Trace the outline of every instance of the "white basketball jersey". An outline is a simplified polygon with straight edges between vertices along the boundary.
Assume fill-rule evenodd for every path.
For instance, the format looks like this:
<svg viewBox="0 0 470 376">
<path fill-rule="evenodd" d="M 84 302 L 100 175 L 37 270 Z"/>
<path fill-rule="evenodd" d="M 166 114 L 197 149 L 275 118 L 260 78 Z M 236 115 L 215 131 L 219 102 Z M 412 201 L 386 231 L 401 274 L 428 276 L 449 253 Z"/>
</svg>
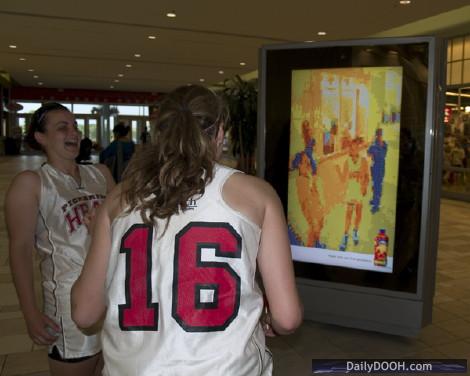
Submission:
<svg viewBox="0 0 470 376">
<path fill-rule="evenodd" d="M 184 375 L 225 376 L 272 375 L 272 358 L 265 346 L 264 334 L 259 322 L 263 307 L 262 294 L 255 279 L 256 263 L 261 231 L 258 226 L 228 206 L 222 198 L 222 188 L 227 178 L 237 171 L 216 165 L 214 179 L 206 188 L 203 197 L 191 199 L 185 212 L 171 217 L 168 227 L 161 237 L 166 221 L 159 220 L 156 227 L 144 225 L 140 212 L 136 211 L 117 217 L 112 224 L 112 247 L 107 279 L 107 313 L 102 333 L 103 353 L 105 360 L 104 375 L 175 376 Z"/>
<path fill-rule="evenodd" d="M 100 205 L 105 198 L 106 190 L 106 179 L 98 169 L 91 165 L 79 165 L 81 180 L 80 186 L 70 175 L 65 174 L 46 163 L 41 166 L 37 171 L 41 179 L 40 204 L 36 232 L 36 247 L 41 257 L 41 268 L 44 303 L 44 312 L 57 322 L 61 329 L 57 340 L 50 348 L 55 345 L 63 358 L 75 358 L 93 355 L 100 351 L 100 345 L 99 336 L 88 336 L 83 334 L 71 319 L 70 295 L 71 287 L 79 276 L 84 263 L 90 240 L 87 229 L 83 222 L 84 215 L 93 207 Z"/>
</svg>

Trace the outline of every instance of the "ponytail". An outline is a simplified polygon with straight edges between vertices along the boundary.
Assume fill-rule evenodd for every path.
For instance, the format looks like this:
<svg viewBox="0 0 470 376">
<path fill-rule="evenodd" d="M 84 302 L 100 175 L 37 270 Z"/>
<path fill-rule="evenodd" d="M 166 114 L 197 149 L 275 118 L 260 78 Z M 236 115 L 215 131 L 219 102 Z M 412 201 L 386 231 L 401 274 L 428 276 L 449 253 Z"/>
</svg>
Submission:
<svg viewBox="0 0 470 376">
<path fill-rule="evenodd" d="M 131 160 L 124 174 L 123 189 L 123 197 L 127 205 L 127 212 L 139 209 L 146 224 L 155 224 L 157 219 L 168 219 L 173 215 L 186 210 L 188 200 L 203 194 L 206 186 L 213 178 L 216 149 L 215 139 L 219 128 L 228 120 L 228 110 L 221 98 L 210 90 L 200 86 L 187 86 L 175 90 L 166 96 L 160 105 L 159 117 L 152 133 L 151 144 L 141 149 Z"/>
</svg>

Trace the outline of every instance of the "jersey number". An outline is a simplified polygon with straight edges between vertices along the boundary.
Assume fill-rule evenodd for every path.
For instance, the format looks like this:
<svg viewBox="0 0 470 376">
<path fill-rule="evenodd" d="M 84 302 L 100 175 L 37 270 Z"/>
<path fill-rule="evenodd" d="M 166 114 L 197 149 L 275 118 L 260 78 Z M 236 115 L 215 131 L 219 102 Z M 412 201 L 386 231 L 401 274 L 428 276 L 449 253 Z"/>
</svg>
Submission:
<svg viewBox="0 0 470 376">
<path fill-rule="evenodd" d="M 194 332 L 222 331 L 237 317 L 240 301 L 240 278 L 227 262 L 217 261 L 203 261 L 204 253 L 215 252 L 215 257 L 241 258 L 241 237 L 228 223 L 212 222 L 191 222 L 176 235 L 173 265 L 172 302 L 172 316 L 185 331 Z M 142 224 L 135 224 L 125 234 L 122 239 L 120 252 L 126 254 L 125 304 L 119 304 L 119 322 L 121 330 L 149 330 L 154 331 L 158 330 L 158 303 L 152 303 L 152 285 L 151 280 L 153 227 Z"/>
</svg>

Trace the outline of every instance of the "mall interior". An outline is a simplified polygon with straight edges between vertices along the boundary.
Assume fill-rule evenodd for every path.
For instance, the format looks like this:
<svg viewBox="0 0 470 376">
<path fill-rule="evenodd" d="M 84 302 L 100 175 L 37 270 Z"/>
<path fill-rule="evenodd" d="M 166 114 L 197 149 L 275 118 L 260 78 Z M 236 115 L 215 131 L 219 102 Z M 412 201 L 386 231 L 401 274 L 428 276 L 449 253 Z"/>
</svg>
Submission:
<svg viewBox="0 0 470 376">
<path fill-rule="evenodd" d="M 13 176 L 26 169 L 37 169 L 44 161 L 44 157 L 26 145 L 24 138 L 32 113 L 45 101 L 59 101 L 73 112 L 82 135 L 93 141 L 93 161 L 97 161 L 98 153 L 113 140 L 112 128 L 121 121 L 130 126 L 130 136 L 137 148 L 142 147 L 142 131 L 151 128 L 157 114 L 159 101 L 174 87 L 191 84 L 204 85 L 218 90 L 236 77 L 251 83 L 259 76 L 259 48 L 266 45 L 298 42 L 304 45 L 322 41 L 413 36 L 436 36 L 447 43 L 445 97 L 439 127 L 443 137 L 438 150 L 442 155 L 441 172 L 439 230 L 434 291 L 432 302 L 432 317 L 416 335 L 398 335 L 306 318 L 295 334 L 266 339 L 274 358 L 274 376 L 311 375 L 312 359 L 470 359 L 470 140 L 470 6 L 467 0 L 408 0 L 360 1 L 335 0 L 325 4 L 303 0 L 280 5 L 275 12 L 271 3 L 263 0 L 255 4 L 244 0 L 224 5 L 212 0 L 189 5 L 182 1 L 159 1 L 157 5 L 141 0 L 124 5 L 119 2 L 102 1 L 98 4 L 89 0 L 67 4 L 54 0 L 45 5 L 33 0 L 24 1 L 2 0 L 0 4 L 0 201 L 1 208 L 0 235 L 0 376 L 22 375 L 49 376 L 46 348 L 33 343 L 28 335 L 14 287 L 9 264 L 7 231 L 3 214 L 5 195 Z M 240 167 L 240 158 L 231 151 L 231 139 L 227 138 L 222 162 L 232 167 Z M 41 300 L 39 268 L 35 272 L 35 288 Z"/>
</svg>

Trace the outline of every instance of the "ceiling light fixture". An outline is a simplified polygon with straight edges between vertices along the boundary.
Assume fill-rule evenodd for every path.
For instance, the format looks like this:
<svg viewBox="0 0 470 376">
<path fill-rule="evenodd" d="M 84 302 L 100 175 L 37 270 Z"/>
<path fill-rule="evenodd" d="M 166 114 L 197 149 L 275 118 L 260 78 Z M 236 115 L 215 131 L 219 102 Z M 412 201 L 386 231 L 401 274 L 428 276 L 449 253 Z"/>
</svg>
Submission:
<svg viewBox="0 0 470 376">
<path fill-rule="evenodd" d="M 315 41 L 313 40 L 307 40 L 303 42 L 307 43 L 312 43 Z"/>
<path fill-rule="evenodd" d="M 176 13 L 174 11 L 173 12 L 169 12 L 165 15 L 169 18 L 174 18 L 176 17 Z"/>
<path fill-rule="evenodd" d="M 139 58 L 141 57 L 141 54 L 136 53 L 135 52 L 134 57 Z"/>
<path fill-rule="evenodd" d="M 114 89 L 114 86 L 112 85 L 109 87 L 112 89 Z"/>
<path fill-rule="evenodd" d="M 36 79 L 40 77 L 37 75 L 33 75 L 33 79 L 34 78 Z"/>
<path fill-rule="evenodd" d="M 119 83 L 117 82 L 121 82 L 117 79 L 115 79 L 114 82 Z"/>
<path fill-rule="evenodd" d="M 21 61 L 26 61 L 26 58 L 22 57 L 18 59 Z"/>
<path fill-rule="evenodd" d="M 9 48 L 14 49 L 18 48 L 17 47 L 16 45 L 9 45 Z"/>
<path fill-rule="evenodd" d="M 324 31 L 320 31 L 316 33 L 318 34 L 317 35 L 321 36 L 325 36 L 327 33 Z"/>
<path fill-rule="evenodd" d="M 36 83 L 40 86 L 41 86 L 45 83 L 41 82 Z"/>
<path fill-rule="evenodd" d="M 30 68 L 29 70 L 28 68 L 28 72 L 34 72 L 34 69 Z"/>
<path fill-rule="evenodd" d="M 150 35 L 149 34 L 148 39 L 153 40 L 157 39 L 156 38 L 156 36 L 154 35 Z"/>
<path fill-rule="evenodd" d="M 218 73 L 222 75 L 223 73 L 224 75 L 224 71 L 223 70 L 219 70 Z"/>
<path fill-rule="evenodd" d="M 244 62 L 240 62 L 240 66 L 246 66 L 246 63 Z"/>
<path fill-rule="evenodd" d="M 411 2 L 411 0 L 401 0 L 398 2 L 402 5 L 409 5 Z"/>
<path fill-rule="evenodd" d="M 130 68 L 133 66 L 130 64 L 126 64 L 125 66 L 126 68 Z"/>
<path fill-rule="evenodd" d="M 204 78 L 200 78 L 199 81 L 201 82 L 205 82 L 205 79 Z"/>
<path fill-rule="evenodd" d="M 120 73 L 116 76 L 120 77 L 124 77 L 124 74 Z"/>
</svg>

